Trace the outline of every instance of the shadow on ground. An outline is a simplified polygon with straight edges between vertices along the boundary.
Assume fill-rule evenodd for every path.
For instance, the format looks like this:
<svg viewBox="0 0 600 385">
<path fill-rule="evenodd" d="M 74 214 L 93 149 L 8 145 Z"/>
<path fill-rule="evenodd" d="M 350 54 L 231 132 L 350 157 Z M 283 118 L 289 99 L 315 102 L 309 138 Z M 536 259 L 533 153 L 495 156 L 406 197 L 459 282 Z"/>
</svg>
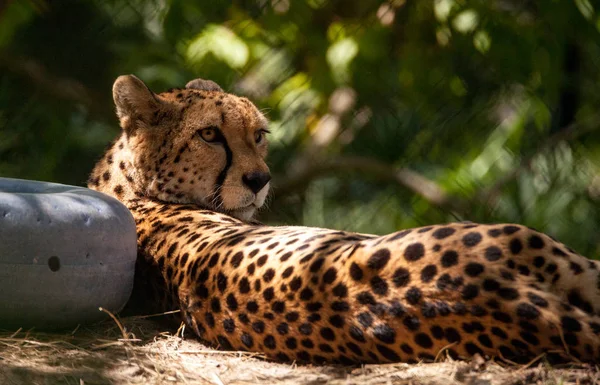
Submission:
<svg viewBox="0 0 600 385">
<path fill-rule="evenodd" d="M 446 360 L 442 362 L 415 365 L 399 364 L 353 366 L 318 366 L 274 363 L 262 359 L 260 355 L 244 352 L 227 352 L 213 349 L 204 345 L 183 329 L 166 331 L 164 324 L 148 319 L 131 317 L 122 319 L 123 330 L 112 321 L 63 333 L 45 333 L 23 330 L 0 333 L 0 384 L 24 384 L 43 385 L 66 384 L 86 385 L 97 384 L 163 384 L 170 383 L 193 384 L 356 384 L 364 385 L 389 384 L 415 385 L 428 384 L 516 385 L 521 384 L 600 384 L 600 368 L 589 365 L 550 366 L 541 359 L 528 366 L 508 366 L 478 358 L 468 362 Z"/>
</svg>

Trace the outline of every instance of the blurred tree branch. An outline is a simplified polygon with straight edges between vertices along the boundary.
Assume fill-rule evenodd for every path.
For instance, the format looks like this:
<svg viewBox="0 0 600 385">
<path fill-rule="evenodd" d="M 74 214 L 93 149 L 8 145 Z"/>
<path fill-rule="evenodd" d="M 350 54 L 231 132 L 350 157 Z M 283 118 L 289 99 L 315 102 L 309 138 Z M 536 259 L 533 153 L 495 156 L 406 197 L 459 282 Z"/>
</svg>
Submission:
<svg viewBox="0 0 600 385">
<path fill-rule="evenodd" d="M 517 167 L 514 168 L 496 181 L 492 186 L 483 190 L 476 195 L 476 200 L 486 206 L 493 205 L 501 194 L 502 189 L 505 185 L 518 177 L 523 171 L 530 170 L 533 161 L 538 155 L 551 150 L 561 142 L 569 142 L 587 133 L 597 130 L 600 125 L 600 115 L 596 115 L 581 122 L 575 122 L 557 131 L 549 137 L 531 154 L 522 157 Z"/>
<path fill-rule="evenodd" d="M 515 179 L 522 172 L 529 169 L 535 157 L 544 152 L 550 150 L 560 143 L 566 141 L 571 141 L 589 132 L 596 130 L 600 125 L 600 115 L 578 123 L 573 123 L 552 135 L 531 154 L 522 158 L 518 166 L 497 180 L 490 188 L 484 189 L 475 195 L 473 199 L 466 200 L 448 193 L 435 182 L 415 171 L 405 167 L 398 168 L 371 158 L 356 156 L 339 156 L 328 159 L 319 158 L 311 160 L 302 159 L 301 164 L 298 171 L 287 177 L 275 178 L 279 181 L 275 185 L 275 200 L 304 190 L 313 180 L 342 173 L 355 173 L 362 174 L 369 178 L 398 184 L 418 195 L 433 205 L 456 213 L 461 216 L 468 214 L 468 209 L 473 201 L 486 207 L 493 205 L 505 185 Z"/>
<path fill-rule="evenodd" d="M 22 56 L 14 56 L 7 52 L 1 52 L 0 57 L 0 68 L 4 68 L 25 78 L 41 90 L 55 98 L 83 105 L 93 114 L 105 119 L 109 112 L 106 108 L 107 103 L 99 103 L 100 97 L 76 79 L 54 75 L 42 64 L 34 59 Z"/>
<path fill-rule="evenodd" d="M 371 158 L 356 156 L 339 156 L 334 158 L 308 162 L 301 166 L 299 171 L 290 177 L 280 178 L 274 187 L 276 199 L 304 190 L 312 181 L 329 175 L 338 175 L 342 173 L 356 173 L 363 174 L 368 178 L 395 183 L 408 189 L 426 200 L 433 205 L 457 212 L 464 212 L 465 202 L 461 202 L 460 198 L 451 196 L 433 181 L 413 170 L 403 167 L 398 168 Z"/>
</svg>

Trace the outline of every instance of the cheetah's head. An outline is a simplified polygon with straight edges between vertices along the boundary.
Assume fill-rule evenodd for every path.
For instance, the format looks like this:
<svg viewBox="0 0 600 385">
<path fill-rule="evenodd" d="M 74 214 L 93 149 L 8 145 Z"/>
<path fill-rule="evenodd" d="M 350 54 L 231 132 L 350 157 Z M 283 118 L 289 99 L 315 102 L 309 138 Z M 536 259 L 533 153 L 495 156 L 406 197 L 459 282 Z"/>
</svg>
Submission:
<svg viewBox="0 0 600 385">
<path fill-rule="evenodd" d="M 189 82 L 184 89 L 175 89 L 156 95 L 139 79 L 132 75 L 118 77 L 113 86 L 113 96 L 125 143 L 123 151 L 129 151 L 130 167 L 128 171 L 136 192 L 145 196 L 164 201 L 178 203 L 193 203 L 209 209 L 226 213 L 244 220 L 250 219 L 265 202 L 269 189 L 271 176 L 264 160 L 267 153 L 267 120 L 248 99 L 225 93 L 215 82 L 199 79 Z"/>
</svg>

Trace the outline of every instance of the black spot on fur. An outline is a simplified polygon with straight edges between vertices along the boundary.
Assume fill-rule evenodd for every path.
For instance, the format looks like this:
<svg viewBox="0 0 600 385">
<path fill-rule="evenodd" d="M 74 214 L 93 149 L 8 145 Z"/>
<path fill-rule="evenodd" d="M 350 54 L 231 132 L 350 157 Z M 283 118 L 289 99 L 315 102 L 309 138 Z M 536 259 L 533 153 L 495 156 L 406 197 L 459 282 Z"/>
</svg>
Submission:
<svg viewBox="0 0 600 385">
<path fill-rule="evenodd" d="M 263 279 L 266 283 L 271 282 L 275 275 L 275 270 L 271 268 L 269 268 L 263 275 Z"/>
<path fill-rule="evenodd" d="M 240 266 L 241 262 L 243 259 L 243 254 L 240 250 L 240 252 L 238 252 L 231 258 L 230 263 L 232 267 L 236 268 Z"/>
<path fill-rule="evenodd" d="M 553 255 L 565 258 L 568 256 L 563 250 L 557 247 L 553 247 L 552 249 L 552 253 Z"/>
<path fill-rule="evenodd" d="M 484 271 L 484 267 L 483 265 L 479 263 L 471 262 L 466 265 L 464 270 L 467 275 L 471 277 L 475 277 L 479 275 Z"/>
<path fill-rule="evenodd" d="M 572 290 L 568 293 L 567 298 L 569 304 L 582 310 L 587 313 L 591 314 L 593 313 L 593 309 L 590 303 L 583 298 L 581 296 L 578 290 Z"/>
<path fill-rule="evenodd" d="M 357 319 L 360 324 L 365 328 L 367 328 L 371 326 L 374 320 L 372 315 L 368 312 L 363 312 L 359 314 L 358 313 Z"/>
<path fill-rule="evenodd" d="M 440 340 L 444 338 L 444 331 L 441 327 L 437 325 L 433 325 L 430 329 L 432 335 L 435 339 Z"/>
<path fill-rule="evenodd" d="M 231 344 L 227 338 L 223 336 L 219 335 L 217 338 L 218 343 L 221 348 L 227 350 L 233 350 L 233 348 Z"/>
<path fill-rule="evenodd" d="M 342 301 L 335 301 L 330 305 L 331 310 L 338 312 L 344 312 L 349 310 L 350 308 L 348 302 Z"/>
<path fill-rule="evenodd" d="M 242 277 L 239 282 L 239 289 L 240 293 L 245 294 L 249 292 L 250 290 L 250 285 L 248 280 L 246 277 Z"/>
<path fill-rule="evenodd" d="M 500 229 L 490 229 L 488 232 L 488 234 L 489 236 L 494 238 L 498 237 L 502 233 Z"/>
<path fill-rule="evenodd" d="M 394 351 L 390 349 L 385 346 L 378 344 L 376 344 L 376 348 L 377 350 L 383 357 L 389 361 L 394 362 L 400 361 L 400 357 Z"/>
<path fill-rule="evenodd" d="M 423 333 L 419 333 L 415 335 L 414 339 L 416 344 L 426 349 L 428 349 L 432 347 L 433 346 L 433 342 L 429 336 L 427 334 Z"/>
<path fill-rule="evenodd" d="M 276 341 L 273 335 L 267 335 L 263 341 L 264 346 L 269 349 L 275 349 L 276 347 Z"/>
<path fill-rule="evenodd" d="M 307 301 L 311 299 L 314 295 L 313 291 L 310 288 L 306 287 L 300 293 L 300 299 Z"/>
<path fill-rule="evenodd" d="M 464 287 L 462 291 L 462 298 L 465 300 L 470 300 L 478 296 L 479 292 L 479 287 L 473 284 L 469 284 L 465 286 Z"/>
<path fill-rule="evenodd" d="M 498 247 L 494 246 L 490 246 L 486 248 L 484 255 L 487 260 L 491 262 L 499 260 L 502 256 L 502 252 Z"/>
<path fill-rule="evenodd" d="M 420 327 L 420 322 L 419 318 L 411 315 L 407 315 L 403 320 L 403 323 L 406 328 L 412 331 L 417 331 Z"/>
<path fill-rule="evenodd" d="M 531 303 L 539 307 L 543 307 L 544 308 L 549 306 L 548 301 L 543 298 L 535 293 L 529 292 L 527 295 Z"/>
<path fill-rule="evenodd" d="M 413 286 L 408 290 L 407 291 L 405 295 L 405 299 L 411 304 L 417 304 L 420 300 L 422 296 L 421 290 L 418 288 Z"/>
<path fill-rule="evenodd" d="M 276 301 L 272 304 L 271 308 L 273 312 L 281 314 L 285 312 L 285 302 L 281 301 Z"/>
<path fill-rule="evenodd" d="M 492 317 L 497 320 L 504 323 L 512 323 L 512 319 L 510 315 L 506 313 L 499 311 L 496 311 L 492 312 Z"/>
<path fill-rule="evenodd" d="M 519 298 L 520 296 L 517 290 L 513 288 L 509 288 L 503 287 L 498 289 L 497 293 L 500 298 L 507 300 L 514 300 Z"/>
<path fill-rule="evenodd" d="M 421 314 L 426 318 L 433 318 L 435 317 L 437 312 L 435 307 L 432 303 L 428 302 L 424 302 L 421 306 Z"/>
<path fill-rule="evenodd" d="M 441 258 L 441 262 L 442 266 L 446 268 L 449 267 L 456 265 L 458 262 L 458 254 L 456 251 L 452 250 L 448 250 L 443 254 Z"/>
<path fill-rule="evenodd" d="M 293 273 L 294 272 L 294 268 L 293 266 L 289 266 L 282 272 L 281 277 L 285 279 L 286 278 L 290 277 Z"/>
<path fill-rule="evenodd" d="M 343 327 L 345 323 L 344 318 L 338 314 L 329 317 L 329 323 L 333 326 L 337 328 L 343 328 Z"/>
<path fill-rule="evenodd" d="M 334 341 L 335 339 L 335 334 L 332 329 L 327 327 L 323 327 L 322 329 L 321 327 L 320 334 L 322 338 L 328 341 Z"/>
<path fill-rule="evenodd" d="M 533 265 L 537 268 L 542 268 L 545 263 L 545 258 L 542 256 L 536 256 L 533 261 Z"/>
<path fill-rule="evenodd" d="M 539 345 L 539 340 L 533 333 L 525 331 L 521 331 L 519 335 L 520 335 L 521 338 L 529 344 L 535 346 Z"/>
<path fill-rule="evenodd" d="M 515 281 L 514 275 L 510 272 L 505 270 L 501 270 L 500 273 L 501 277 L 506 280 L 511 281 Z"/>
<path fill-rule="evenodd" d="M 310 272 L 316 272 L 320 270 L 324 262 L 324 258 L 320 258 L 316 260 L 310 265 L 309 271 L 310 269 Z"/>
<path fill-rule="evenodd" d="M 479 305 L 475 304 L 476 305 L 471 306 L 470 311 L 471 315 L 475 316 L 476 317 L 483 317 L 487 315 L 488 313 L 488 311 L 483 307 Z"/>
<path fill-rule="evenodd" d="M 235 323 L 233 319 L 229 318 L 223 320 L 223 326 L 224 330 L 228 333 L 233 333 L 235 329 Z"/>
<path fill-rule="evenodd" d="M 121 185 L 116 185 L 118 186 L 115 186 L 113 191 L 115 191 L 113 192 L 119 196 L 123 193 L 123 186 Z"/>
<path fill-rule="evenodd" d="M 370 281 L 370 286 L 374 293 L 381 296 L 385 296 L 388 292 L 388 286 L 387 282 L 380 277 L 378 276 L 374 276 Z"/>
<path fill-rule="evenodd" d="M 439 240 L 446 238 L 454 234 L 456 230 L 454 228 L 448 227 L 443 227 L 434 231 L 432 234 L 433 237 Z"/>
<path fill-rule="evenodd" d="M 518 265 L 517 268 L 519 272 L 519 274 L 526 276 L 529 276 L 530 274 L 530 270 L 528 266 L 524 265 Z"/>
<path fill-rule="evenodd" d="M 258 267 L 261 267 L 265 265 L 267 261 L 268 257 L 267 255 L 264 255 L 258 258 L 256 263 Z"/>
<path fill-rule="evenodd" d="M 218 298 L 213 298 L 211 301 L 211 308 L 214 313 L 220 313 L 221 311 L 221 306 L 220 302 Z"/>
<path fill-rule="evenodd" d="M 270 302 L 274 297 L 274 289 L 271 287 L 267 288 L 263 291 L 263 298 L 266 300 L 264 301 Z"/>
<path fill-rule="evenodd" d="M 373 305 L 377 302 L 376 301 L 374 297 L 370 292 L 364 291 L 357 294 L 356 298 L 358 302 L 364 305 Z"/>
<path fill-rule="evenodd" d="M 356 281 L 360 281 L 361 280 L 363 276 L 363 272 L 361 268 L 354 262 L 353 262 L 350 267 L 350 275 L 352 279 Z"/>
<path fill-rule="evenodd" d="M 249 313 L 254 313 L 258 312 L 259 307 L 257 303 L 257 302 L 252 300 L 252 301 L 247 302 L 246 307 L 246 308 Z"/>
<path fill-rule="evenodd" d="M 308 335 L 312 334 L 313 328 L 311 324 L 309 323 L 302 323 L 298 328 L 299 332 L 304 335 Z"/>
<path fill-rule="evenodd" d="M 519 239 L 515 238 L 510 241 L 509 246 L 510 250 L 513 255 L 516 255 L 520 253 L 523 247 L 522 243 Z"/>
<path fill-rule="evenodd" d="M 483 353 L 482 349 L 477 346 L 476 344 L 469 342 L 465 344 L 465 349 L 469 355 L 474 355 L 476 354 L 483 355 Z"/>
<path fill-rule="evenodd" d="M 431 281 L 435 276 L 437 273 L 437 266 L 433 264 L 432 264 L 425 266 L 421 271 L 421 280 L 423 283 L 427 283 Z"/>
<path fill-rule="evenodd" d="M 449 327 L 445 329 L 444 334 L 446 338 L 446 340 L 450 343 L 459 343 L 462 339 L 460 334 L 455 328 Z"/>
<path fill-rule="evenodd" d="M 254 344 L 253 339 L 251 335 L 247 333 L 243 333 L 241 336 L 241 340 L 244 345 L 249 348 L 252 348 Z"/>
<path fill-rule="evenodd" d="M 396 269 L 393 275 L 392 280 L 395 286 L 398 287 L 403 287 L 407 285 L 410 281 L 410 274 L 408 270 L 404 268 L 400 268 Z"/>
<path fill-rule="evenodd" d="M 520 303 L 519 305 L 518 303 L 516 310 L 517 316 L 528 320 L 534 320 L 538 318 L 540 314 L 539 310 L 535 307 L 530 304 L 526 303 Z"/>
<path fill-rule="evenodd" d="M 389 260 L 391 255 L 389 250 L 384 248 L 376 251 L 367 261 L 367 267 L 374 270 L 379 270 L 385 267 Z"/>
<path fill-rule="evenodd" d="M 520 230 L 520 227 L 512 225 L 508 225 L 503 228 L 503 231 L 506 235 L 510 235 Z"/>
<path fill-rule="evenodd" d="M 226 303 L 228 308 L 233 311 L 236 311 L 238 307 L 238 303 L 237 300 L 234 295 L 230 293 L 227 297 L 226 299 Z"/>
<path fill-rule="evenodd" d="M 362 343 L 366 342 L 363 331 L 358 327 L 354 325 L 351 325 L 349 329 L 349 333 L 352 338 L 357 341 Z"/>
<path fill-rule="evenodd" d="M 542 249 L 545 245 L 544 241 L 543 240 L 540 236 L 536 235 L 532 235 L 528 240 L 528 245 L 530 248 L 537 249 Z"/>
<path fill-rule="evenodd" d="M 490 278 L 486 278 L 488 279 L 485 279 L 482 286 L 483 290 L 488 291 L 495 291 L 499 289 L 501 287 L 500 286 L 499 282 L 494 279 Z"/>
<path fill-rule="evenodd" d="M 446 273 L 441 275 L 438 279 L 436 283 L 436 285 L 439 290 L 443 290 L 445 289 L 452 284 L 452 279 L 450 275 Z"/>
<path fill-rule="evenodd" d="M 376 325 L 373 329 L 373 335 L 379 340 L 387 344 L 391 344 L 395 343 L 396 334 L 395 330 L 385 323 L 380 325 Z"/>
<path fill-rule="evenodd" d="M 389 308 L 389 312 L 391 316 L 398 317 L 402 317 L 406 312 L 406 310 L 404 306 L 398 301 L 393 301 L 390 306 Z"/>
<path fill-rule="evenodd" d="M 327 284 L 331 284 L 332 283 L 336 280 L 337 276 L 337 270 L 333 267 L 331 267 L 324 273 L 323 278 L 323 283 Z"/>
<path fill-rule="evenodd" d="M 420 259 L 424 256 L 425 252 L 424 244 L 420 243 L 413 243 L 406 247 L 405 251 L 404 252 L 404 257 L 407 261 L 411 262 L 416 261 Z"/>
<path fill-rule="evenodd" d="M 576 319 L 569 316 L 563 316 L 561 319 L 561 325 L 564 331 L 567 332 L 578 332 L 582 330 L 582 327 L 580 322 Z"/>
<path fill-rule="evenodd" d="M 570 262 L 569 267 L 573 273 L 574 275 L 578 275 L 582 273 L 583 273 L 583 268 L 579 264 L 574 262 Z"/>
<path fill-rule="evenodd" d="M 492 334 L 504 340 L 508 339 L 508 335 L 501 329 L 495 326 L 490 329 L 490 330 Z"/>
<path fill-rule="evenodd" d="M 482 237 L 480 233 L 476 232 L 471 232 L 462 237 L 462 241 L 464 245 L 468 247 L 472 247 L 480 243 L 482 239 Z"/>
<path fill-rule="evenodd" d="M 334 287 L 332 291 L 333 294 L 338 297 L 343 298 L 347 297 L 348 293 L 348 290 L 346 285 L 342 283 L 340 283 Z"/>
</svg>

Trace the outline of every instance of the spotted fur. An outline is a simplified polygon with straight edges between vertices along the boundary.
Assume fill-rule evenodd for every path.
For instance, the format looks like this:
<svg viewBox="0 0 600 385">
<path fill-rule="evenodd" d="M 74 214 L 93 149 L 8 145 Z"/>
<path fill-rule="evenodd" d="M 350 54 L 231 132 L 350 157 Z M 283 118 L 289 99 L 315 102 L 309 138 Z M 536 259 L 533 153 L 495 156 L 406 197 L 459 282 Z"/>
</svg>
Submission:
<svg viewBox="0 0 600 385">
<path fill-rule="evenodd" d="M 520 225 L 447 224 L 404 230 L 383 237 L 308 227 L 273 227 L 253 224 L 201 207 L 205 201 L 193 190 L 171 189 L 178 197 L 154 195 L 147 181 L 196 172 L 197 184 L 205 184 L 205 191 L 212 191 L 226 164 L 229 172 L 244 166 L 235 153 L 253 146 L 229 139 L 252 128 L 250 123 L 237 132 L 233 126 L 219 126 L 227 140 L 242 147 L 231 147 L 232 161 L 228 163 L 225 150 L 210 164 L 175 161 L 185 146 L 197 159 L 203 156 L 191 142 L 198 138 L 185 138 L 176 145 L 166 144 L 158 148 L 130 144 L 139 127 L 122 117 L 123 134 L 97 165 L 90 180 L 90 187 L 116 196 L 128 206 L 137 222 L 140 267 L 151 288 L 180 310 L 184 321 L 199 337 L 223 348 L 261 352 L 274 360 L 308 362 L 370 363 L 433 360 L 441 354 L 465 358 L 478 354 L 523 362 L 545 353 L 550 360 L 600 360 L 600 266 L 544 234 Z M 165 100 L 192 100 L 181 104 L 198 110 L 197 116 L 229 114 L 242 116 L 236 124 L 259 113 L 251 103 L 220 91 L 174 90 L 158 97 Z M 154 126 L 176 130 L 181 115 L 158 114 Z M 239 170 L 230 185 L 243 192 L 244 181 Z M 172 134 L 166 130 L 156 133 L 157 143 Z M 145 164 L 125 161 L 132 158 L 147 159 Z M 217 169 L 208 177 L 205 170 L 216 165 Z M 256 165 L 264 155 L 256 150 Z M 218 100 L 231 101 L 217 106 Z"/>
</svg>

